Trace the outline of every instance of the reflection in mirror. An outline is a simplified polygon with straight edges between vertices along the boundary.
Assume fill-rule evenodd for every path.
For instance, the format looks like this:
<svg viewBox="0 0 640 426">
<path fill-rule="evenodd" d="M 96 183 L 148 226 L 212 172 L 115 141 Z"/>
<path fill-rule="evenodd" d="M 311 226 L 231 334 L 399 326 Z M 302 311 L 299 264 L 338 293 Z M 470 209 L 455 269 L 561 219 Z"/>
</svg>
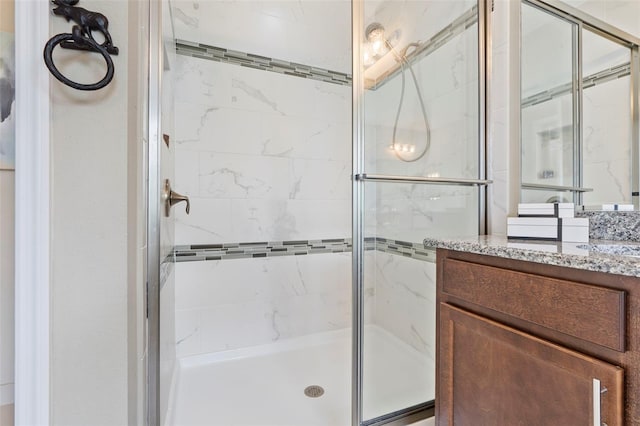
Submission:
<svg viewBox="0 0 640 426">
<path fill-rule="evenodd" d="M 633 118 L 639 114 L 631 108 L 638 95 L 633 93 L 632 54 L 637 45 L 631 40 L 621 40 L 592 25 L 601 23 L 610 31 L 612 27 L 600 21 L 577 18 L 568 7 L 566 14 L 537 0 L 523 0 L 521 16 L 521 153 L 522 202 L 573 202 L 593 208 L 601 208 L 603 204 L 632 204 L 634 187 L 634 164 L 632 160 L 635 150 L 632 143 L 638 124 Z"/>
<path fill-rule="evenodd" d="M 582 37 L 583 78 L 582 115 L 582 141 L 582 169 L 584 186 L 593 188 L 593 192 L 584 193 L 583 200 L 584 205 L 600 205 L 610 203 L 632 203 L 631 172 L 631 110 L 630 95 L 631 91 L 630 64 L 631 54 L 630 49 L 591 31 L 584 29 Z"/>
<path fill-rule="evenodd" d="M 570 193 L 549 192 L 548 190 L 533 189 L 533 185 L 546 186 L 561 186 L 572 187 L 577 185 L 574 179 L 574 115 L 575 89 L 572 83 L 575 72 L 572 49 L 577 25 L 548 12 L 525 3 L 522 5 L 521 80 L 521 135 L 523 202 L 574 201 L 565 199 L 571 197 Z"/>
</svg>

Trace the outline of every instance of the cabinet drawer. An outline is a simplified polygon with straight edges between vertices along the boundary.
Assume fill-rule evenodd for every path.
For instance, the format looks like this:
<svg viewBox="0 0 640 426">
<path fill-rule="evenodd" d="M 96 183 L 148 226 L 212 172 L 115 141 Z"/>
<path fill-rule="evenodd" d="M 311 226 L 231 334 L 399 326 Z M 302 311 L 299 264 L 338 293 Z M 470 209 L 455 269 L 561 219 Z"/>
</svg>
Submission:
<svg viewBox="0 0 640 426">
<path fill-rule="evenodd" d="M 621 352 L 625 352 L 625 292 L 576 282 L 551 278 L 447 258 L 444 262 L 442 292 L 449 295 L 537 325 Z"/>
</svg>

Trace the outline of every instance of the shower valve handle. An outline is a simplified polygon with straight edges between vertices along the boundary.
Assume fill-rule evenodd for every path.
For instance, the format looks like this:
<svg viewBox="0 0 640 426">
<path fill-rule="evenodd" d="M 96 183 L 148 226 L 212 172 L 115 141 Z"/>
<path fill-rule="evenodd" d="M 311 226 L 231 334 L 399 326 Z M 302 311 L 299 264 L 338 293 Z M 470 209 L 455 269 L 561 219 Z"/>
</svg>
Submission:
<svg viewBox="0 0 640 426">
<path fill-rule="evenodd" d="M 170 215 L 171 207 L 180 202 L 186 201 L 186 213 L 189 214 L 190 212 L 190 201 L 188 197 L 180 194 L 172 190 L 170 180 L 166 178 L 163 194 L 163 198 L 165 205 L 165 214 L 168 218 Z"/>
</svg>

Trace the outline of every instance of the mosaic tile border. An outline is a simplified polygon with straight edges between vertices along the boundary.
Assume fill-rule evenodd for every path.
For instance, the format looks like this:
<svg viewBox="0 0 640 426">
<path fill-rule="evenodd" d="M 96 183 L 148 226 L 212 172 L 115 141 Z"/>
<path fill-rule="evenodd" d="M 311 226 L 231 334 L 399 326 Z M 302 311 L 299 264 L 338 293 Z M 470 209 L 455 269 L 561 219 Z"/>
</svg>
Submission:
<svg viewBox="0 0 640 426">
<path fill-rule="evenodd" d="M 331 253 L 351 252 L 352 246 L 350 239 L 322 239 L 320 240 L 301 240 L 266 242 L 229 243 L 221 244 L 188 245 L 176 246 L 175 251 L 175 262 L 181 262 L 212 260 L 223 260 L 249 258 L 263 258 L 267 257 Z"/>
<path fill-rule="evenodd" d="M 629 62 L 618 66 L 607 69 L 583 78 L 583 90 L 613 80 L 630 75 L 631 71 L 631 66 Z M 553 88 L 530 96 L 522 100 L 522 108 L 525 108 L 549 101 L 555 98 L 571 93 L 573 89 L 572 83 L 567 83 Z"/>
<path fill-rule="evenodd" d="M 185 40 L 179 39 L 176 42 L 176 53 L 181 55 L 230 64 L 271 72 L 346 86 L 352 86 L 352 75 L 350 74 L 264 56 Z M 407 61 L 412 64 L 429 55 L 477 23 L 478 15 L 478 9 L 476 5 L 468 10 L 425 42 L 421 44 L 419 48 L 407 56 Z M 365 88 L 372 90 L 377 89 L 401 72 L 401 66 L 399 65 L 384 73 L 374 80 L 365 80 Z"/>
<path fill-rule="evenodd" d="M 176 50 L 177 54 L 219 62 L 232 64 L 245 67 L 287 75 L 341 85 L 347 86 L 351 85 L 352 78 L 350 74 L 330 70 L 297 63 L 229 49 L 183 40 L 176 40 Z"/>
<path fill-rule="evenodd" d="M 176 246 L 174 252 L 176 262 L 209 261 L 254 258 L 264 258 L 280 256 L 289 256 L 319 254 L 324 253 L 340 253 L 352 251 L 352 239 L 321 239 L 319 240 L 300 240 L 265 242 L 183 245 Z M 414 243 L 377 237 L 367 237 L 365 241 L 365 250 L 370 251 L 374 250 L 431 262 L 435 262 L 435 252 L 424 248 L 423 243 Z"/>
<path fill-rule="evenodd" d="M 429 249 L 425 248 L 424 243 L 414 243 L 397 240 L 386 239 L 379 237 L 375 237 L 375 249 L 379 251 L 407 257 L 414 259 L 435 263 L 436 259 L 436 254 L 435 249 Z"/>
</svg>

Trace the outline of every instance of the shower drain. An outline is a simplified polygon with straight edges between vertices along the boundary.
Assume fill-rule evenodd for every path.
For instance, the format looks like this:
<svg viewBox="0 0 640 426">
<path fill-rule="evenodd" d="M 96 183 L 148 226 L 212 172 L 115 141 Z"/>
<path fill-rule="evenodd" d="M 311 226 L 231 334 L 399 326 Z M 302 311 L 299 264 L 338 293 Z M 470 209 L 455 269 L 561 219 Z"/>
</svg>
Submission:
<svg viewBox="0 0 640 426">
<path fill-rule="evenodd" d="M 321 386 L 315 385 L 311 385 L 304 389 L 304 393 L 307 397 L 316 398 L 317 398 L 323 395 L 325 391 L 324 390 Z"/>
</svg>

